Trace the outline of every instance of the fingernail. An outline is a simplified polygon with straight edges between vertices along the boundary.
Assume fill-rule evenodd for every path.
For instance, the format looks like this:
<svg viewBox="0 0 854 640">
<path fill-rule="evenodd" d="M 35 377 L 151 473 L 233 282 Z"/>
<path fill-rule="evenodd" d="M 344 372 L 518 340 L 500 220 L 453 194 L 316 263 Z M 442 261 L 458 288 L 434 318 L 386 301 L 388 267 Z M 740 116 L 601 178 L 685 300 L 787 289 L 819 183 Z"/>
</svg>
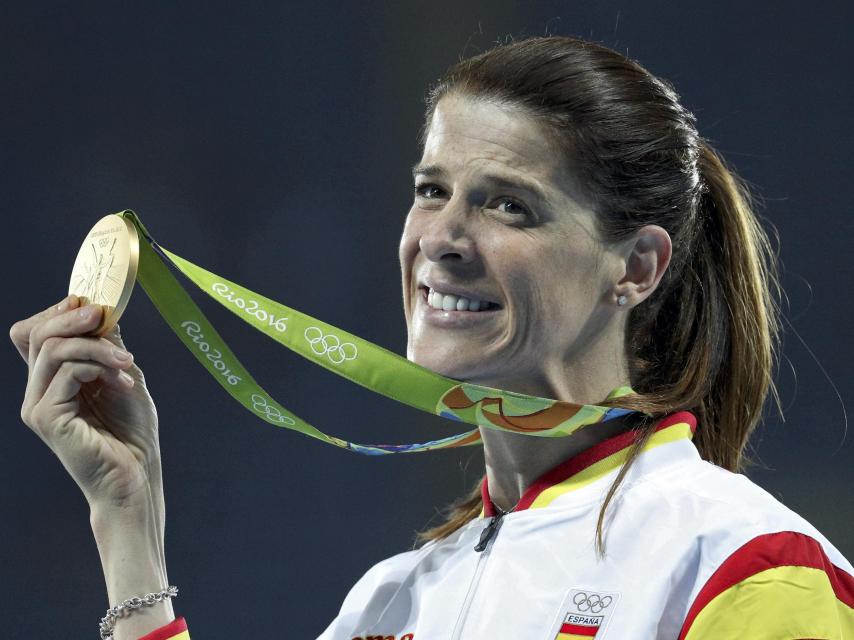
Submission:
<svg viewBox="0 0 854 640">
<path fill-rule="evenodd" d="M 113 354 L 117 359 L 125 361 L 130 358 L 130 354 L 126 351 L 119 349 L 113 349 Z"/>
<path fill-rule="evenodd" d="M 66 310 L 70 308 L 70 296 L 64 299 L 56 306 L 56 310 L 61 312 Z"/>
<path fill-rule="evenodd" d="M 130 375 L 123 371 L 119 371 L 119 376 L 125 384 L 133 385 L 133 379 Z"/>
<path fill-rule="evenodd" d="M 78 315 L 80 318 L 87 319 L 91 317 L 94 312 L 94 305 L 86 305 L 78 310 Z"/>
</svg>

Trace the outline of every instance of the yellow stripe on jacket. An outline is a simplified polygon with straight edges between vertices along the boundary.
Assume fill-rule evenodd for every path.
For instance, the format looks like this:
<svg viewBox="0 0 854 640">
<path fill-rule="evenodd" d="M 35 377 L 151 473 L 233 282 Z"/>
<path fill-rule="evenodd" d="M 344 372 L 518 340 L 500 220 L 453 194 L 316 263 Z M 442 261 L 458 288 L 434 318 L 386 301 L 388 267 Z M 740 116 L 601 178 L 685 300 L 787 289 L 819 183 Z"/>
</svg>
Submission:
<svg viewBox="0 0 854 640">
<path fill-rule="evenodd" d="M 854 576 L 831 562 L 818 541 L 807 535 L 791 531 L 780 531 L 757 536 L 732 553 L 712 575 L 698 594 L 687 615 L 679 640 L 708 640 L 720 638 L 821 638 L 827 640 L 842 640 L 854 637 Z"/>
</svg>

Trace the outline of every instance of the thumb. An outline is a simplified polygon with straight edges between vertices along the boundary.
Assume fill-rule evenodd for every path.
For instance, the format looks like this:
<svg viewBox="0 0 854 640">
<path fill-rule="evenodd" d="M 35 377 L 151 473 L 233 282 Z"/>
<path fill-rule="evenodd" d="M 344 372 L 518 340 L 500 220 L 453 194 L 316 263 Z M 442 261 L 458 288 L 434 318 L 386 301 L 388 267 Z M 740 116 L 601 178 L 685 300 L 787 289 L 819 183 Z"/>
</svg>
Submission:
<svg viewBox="0 0 854 640">
<path fill-rule="evenodd" d="M 115 326 L 105 333 L 102 337 L 107 340 L 115 346 L 129 352 L 121 336 L 120 327 L 117 323 Z M 144 382 L 144 376 L 135 359 L 134 363 L 128 368 L 123 371 L 131 376 L 137 382 Z"/>
<path fill-rule="evenodd" d="M 118 323 L 117 324 L 102 336 L 102 337 L 106 339 L 113 344 L 125 350 L 127 350 L 121 336 L 120 327 Z"/>
</svg>

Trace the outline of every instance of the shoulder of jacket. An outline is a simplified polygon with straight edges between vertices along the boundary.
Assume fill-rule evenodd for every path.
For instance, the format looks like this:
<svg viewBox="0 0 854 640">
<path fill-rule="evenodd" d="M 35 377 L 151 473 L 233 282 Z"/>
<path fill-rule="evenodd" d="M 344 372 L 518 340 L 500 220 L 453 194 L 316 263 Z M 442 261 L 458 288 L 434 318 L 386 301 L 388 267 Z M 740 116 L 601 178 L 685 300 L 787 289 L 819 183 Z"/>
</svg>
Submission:
<svg viewBox="0 0 854 640">
<path fill-rule="evenodd" d="M 377 562 L 367 570 L 360 581 L 369 580 L 374 576 L 385 575 L 399 571 L 408 572 L 417 564 L 423 552 L 424 547 L 407 550 L 385 558 Z"/>
<path fill-rule="evenodd" d="M 458 546 L 458 539 L 461 533 L 470 526 L 476 526 L 472 523 L 469 523 L 457 531 L 440 541 L 430 541 L 419 547 L 407 550 L 388 557 L 372 565 L 359 581 L 355 588 L 365 583 L 369 584 L 376 580 L 385 580 L 395 574 L 408 574 L 427 558 L 435 562 L 440 562 L 442 557 L 455 551 Z"/>
<path fill-rule="evenodd" d="M 850 637 L 846 633 L 854 634 L 854 568 L 835 546 L 808 521 L 743 474 L 730 472 L 700 459 L 654 476 L 632 488 L 640 502 L 656 500 L 657 507 L 670 513 L 669 523 L 678 523 L 678 536 L 682 536 L 693 560 L 687 564 L 695 567 L 691 592 L 684 604 L 687 613 L 679 640 L 694 640 L 725 637 Z"/>
<path fill-rule="evenodd" d="M 837 638 L 854 637 L 854 569 L 835 547 L 816 531 L 813 535 L 795 530 L 776 530 L 757 533 L 733 549 L 721 560 L 717 554 L 698 577 L 678 640 L 701 640 L 724 637 Z"/>
<path fill-rule="evenodd" d="M 732 532 L 738 531 L 744 540 L 760 532 L 784 528 L 791 528 L 812 535 L 821 535 L 808 521 L 744 474 L 731 472 L 707 461 L 698 459 L 676 466 L 658 474 L 653 474 L 628 488 L 637 495 L 644 494 L 651 499 L 661 500 L 664 508 L 668 505 L 688 516 L 692 514 L 696 515 L 696 526 L 712 527 L 721 526 Z M 708 518 L 709 512 L 717 514 L 720 518 Z"/>
</svg>

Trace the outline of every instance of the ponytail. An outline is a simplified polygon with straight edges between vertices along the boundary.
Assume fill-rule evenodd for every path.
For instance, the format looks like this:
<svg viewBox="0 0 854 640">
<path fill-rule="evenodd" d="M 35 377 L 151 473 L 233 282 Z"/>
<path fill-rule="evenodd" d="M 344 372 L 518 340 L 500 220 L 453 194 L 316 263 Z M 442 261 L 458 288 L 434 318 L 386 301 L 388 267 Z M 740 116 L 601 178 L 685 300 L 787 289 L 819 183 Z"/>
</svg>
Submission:
<svg viewBox="0 0 854 640">
<path fill-rule="evenodd" d="M 760 420 L 765 399 L 770 391 L 781 413 L 780 399 L 773 381 L 775 364 L 778 356 L 780 327 L 779 302 L 781 290 L 774 253 L 770 241 L 753 210 L 749 192 L 742 180 L 732 173 L 713 148 L 704 141 L 700 143 L 699 169 L 704 187 L 698 207 L 701 223 L 701 234 L 692 265 L 692 279 L 698 290 L 693 294 L 703 311 L 701 341 L 692 346 L 691 360 L 698 365 L 708 361 L 707 380 L 703 385 L 695 381 L 685 390 L 689 396 L 698 398 L 692 407 L 704 429 L 699 430 L 694 440 L 703 458 L 733 472 L 741 471 L 748 460 L 744 459 L 743 450 L 751 433 Z"/>
</svg>

